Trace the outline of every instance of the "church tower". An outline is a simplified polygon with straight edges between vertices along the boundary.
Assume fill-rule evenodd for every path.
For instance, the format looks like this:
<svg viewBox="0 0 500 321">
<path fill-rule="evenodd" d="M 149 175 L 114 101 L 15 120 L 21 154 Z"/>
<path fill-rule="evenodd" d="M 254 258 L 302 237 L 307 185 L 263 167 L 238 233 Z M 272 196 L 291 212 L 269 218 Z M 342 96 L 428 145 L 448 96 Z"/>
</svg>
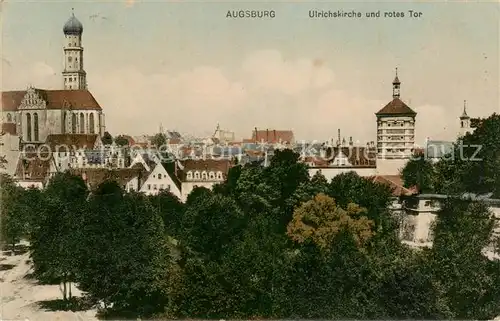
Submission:
<svg viewBox="0 0 500 321">
<path fill-rule="evenodd" d="M 466 135 L 467 133 L 471 133 L 473 130 L 471 127 L 471 120 L 466 111 L 466 101 L 464 100 L 463 112 L 461 116 L 460 117 L 460 129 L 459 136 L 462 137 Z"/>
<path fill-rule="evenodd" d="M 393 90 L 392 96 L 393 100 L 375 114 L 377 119 L 377 171 L 379 175 L 398 175 L 399 171 L 413 155 L 415 144 L 415 131 L 416 113 L 400 99 L 400 89 L 401 83 L 398 77 L 397 68 L 395 78 L 392 84 Z"/>
<path fill-rule="evenodd" d="M 83 53 L 82 40 L 83 26 L 73 13 L 68 21 L 64 25 L 63 30 L 65 37 L 63 51 L 64 49 L 64 69 L 62 73 L 64 88 L 66 90 L 80 90 L 87 89 L 86 74 L 83 68 Z"/>
</svg>

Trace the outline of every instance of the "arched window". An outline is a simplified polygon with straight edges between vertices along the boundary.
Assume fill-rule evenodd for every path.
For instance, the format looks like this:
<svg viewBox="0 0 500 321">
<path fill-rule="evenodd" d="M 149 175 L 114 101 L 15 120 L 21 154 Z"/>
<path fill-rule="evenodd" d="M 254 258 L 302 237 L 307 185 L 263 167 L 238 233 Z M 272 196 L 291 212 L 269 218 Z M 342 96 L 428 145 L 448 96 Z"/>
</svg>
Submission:
<svg viewBox="0 0 500 321">
<path fill-rule="evenodd" d="M 223 178 L 222 173 L 223 172 L 219 171 L 217 173 L 217 179 L 222 180 Z"/>
<path fill-rule="evenodd" d="M 80 133 L 83 134 L 85 133 L 85 123 L 84 114 L 82 113 L 80 113 Z"/>
<path fill-rule="evenodd" d="M 94 116 L 92 112 L 89 116 L 89 121 L 90 133 L 93 134 L 95 133 L 94 120 Z"/>
<path fill-rule="evenodd" d="M 200 178 L 200 174 L 197 170 L 194 175 L 195 179 L 199 179 Z"/>
<path fill-rule="evenodd" d="M 12 117 L 10 113 L 8 113 L 7 116 L 7 122 L 11 122 L 12 121 Z"/>
<path fill-rule="evenodd" d="M 193 178 L 192 172 L 190 170 L 187 174 L 187 179 L 190 180 Z"/>
<path fill-rule="evenodd" d="M 67 113 L 65 112 L 63 112 L 62 127 L 62 134 L 65 134 L 66 132 L 66 121 Z"/>
<path fill-rule="evenodd" d="M 32 139 L 32 130 L 31 115 L 29 113 L 26 115 L 27 127 L 27 141 L 31 141 Z"/>
<path fill-rule="evenodd" d="M 211 180 L 215 179 L 215 173 L 212 171 L 209 172 L 209 177 Z"/>
<path fill-rule="evenodd" d="M 207 173 L 208 172 L 204 171 L 202 173 L 202 179 L 205 180 L 207 179 Z"/>
<path fill-rule="evenodd" d="M 34 139 L 35 141 L 39 141 L 39 123 L 38 114 L 36 113 L 34 113 Z"/>
<path fill-rule="evenodd" d="M 77 118 L 76 114 L 73 114 L 72 117 L 72 133 L 75 134 L 77 133 Z"/>
</svg>

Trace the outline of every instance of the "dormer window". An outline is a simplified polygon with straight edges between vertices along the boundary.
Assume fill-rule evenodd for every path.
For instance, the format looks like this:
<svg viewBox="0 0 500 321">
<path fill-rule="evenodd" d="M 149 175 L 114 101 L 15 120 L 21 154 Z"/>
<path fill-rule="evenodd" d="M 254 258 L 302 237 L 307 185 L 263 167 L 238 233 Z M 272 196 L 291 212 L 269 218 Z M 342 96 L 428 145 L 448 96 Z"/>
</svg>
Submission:
<svg viewBox="0 0 500 321">
<path fill-rule="evenodd" d="M 217 179 L 222 180 L 223 178 L 222 173 L 223 172 L 219 171 L 217 173 Z"/>
<path fill-rule="evenodd" d="M 191 171 L 190 170 L 187 174 L 187 179 L 191 180 L 193 177 L 193 175 Z"/>
<path fill-rule="evenodd" d="M 158 174 L 158 179 L 161 179 L 162 178 L 162 174 Z"/>
<path fill-rule="evenodd" d="M 208 177 L 207 178 L 207 173 L 208 172 L 204 171 L 202 173 L 202 179 L 206 180 Z"/>
<path fill-rule="evenodd" d="M 211 171 L 209 174 L 209 178 L 212 180 L 215 179 L 215 173 Z"/>
<path fill-rule="evenodd" d="M 195 179 L 199 179 L 200 178 L 200 174 L 197 170 L 194 175 Z"/>
</svg>

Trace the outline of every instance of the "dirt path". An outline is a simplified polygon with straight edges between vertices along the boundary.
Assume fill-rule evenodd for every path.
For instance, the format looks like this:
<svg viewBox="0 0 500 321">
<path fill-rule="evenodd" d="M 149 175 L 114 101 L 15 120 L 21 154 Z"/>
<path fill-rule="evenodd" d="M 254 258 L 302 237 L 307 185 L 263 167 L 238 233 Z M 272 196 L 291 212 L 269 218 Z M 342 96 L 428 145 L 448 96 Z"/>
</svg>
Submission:
<svg viewBox="0 0 500 321">
<path fill-rule="evenodd" d="M 93 321 L 98 320 L 95 316 L 96 310 L 91 310 L 79 312 L 55 311 L 45 311 L 38 307 L 37 302 L 46 300 L 61 299 L 62 295 L 58 285 L 37 285 L 35 280 L 26 279 L 25 276 L 31 272 L 31 265 L 28 263 L 29 257 L 28 253 L 20 255 L 10 256 L 2 253 L 0 256 L 0 262 L 1 266 L 14 265 L 13 268 L 0 271 L 0 320 L 25 320 L 48 321 L 62 320 L 75 321 Z M 73 295 L 76 296 L 81 295 L 80 291 L 74 288 Z"/>
</svg>

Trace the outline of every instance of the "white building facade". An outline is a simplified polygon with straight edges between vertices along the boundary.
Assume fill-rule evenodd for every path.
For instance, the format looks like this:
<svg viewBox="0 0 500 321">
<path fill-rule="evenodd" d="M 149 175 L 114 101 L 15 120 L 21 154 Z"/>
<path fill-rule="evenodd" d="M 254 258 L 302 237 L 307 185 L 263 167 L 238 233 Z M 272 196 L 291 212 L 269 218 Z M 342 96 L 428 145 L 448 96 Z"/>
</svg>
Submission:
<svg viewBox="0 0 500 321">
<path fill-rule="evenodd" d="M 415 146 L 415 131 L 416 113 L 400 99 L 400 89 L 401 83 L 396 72 L 396 76 L 393 82 L 393 100 L 390 102 L 376 114 L 377 120 L 377 173 L 380 175 L 389 175 L 398 174 L 400 170 L 404 167 L 406 163 L 413 155 Z"/>
</svg>

